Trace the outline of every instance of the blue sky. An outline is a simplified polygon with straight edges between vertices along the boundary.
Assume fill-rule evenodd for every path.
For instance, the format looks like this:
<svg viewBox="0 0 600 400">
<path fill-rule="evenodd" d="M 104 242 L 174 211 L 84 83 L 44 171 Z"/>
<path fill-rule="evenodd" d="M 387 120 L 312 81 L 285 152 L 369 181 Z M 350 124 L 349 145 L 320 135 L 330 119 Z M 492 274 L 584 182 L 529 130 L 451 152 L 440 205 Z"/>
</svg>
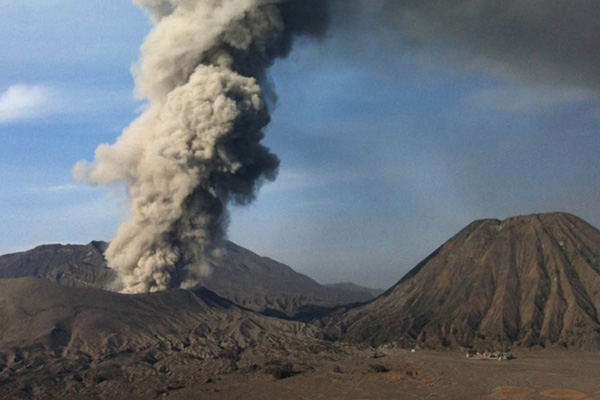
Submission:
<svg viewBox="0 0 600 400">
<path fill-rule="evenodd" d="M 230 239 L 258 253 L 274 258 L 322 282 L 350 281 L 375 287 L 388 287 L 448 238 L 474 219 L 554 211 L 570 211 L 599 227 L 600 165 L 599 105 L 597 91 L 581 86 L 509 80 L 503 75 L 452 60 L 431 50 L 383 43 L 366 31 L 346 32 L 335 27 L 325 39 L 315 42 L 300 39 L 289 58 L 277 62 L 270 72 L 279 97 L 265 141 L 282 160 L 279 180 L 264 187 L 254 205 L 232 209 Z M 130 66 L 138 57 L 138 48 L 151 26 L 143 13 L 127 1 L 28 0 L 21 2 L 0 0 L 0 117 L 0 254 L 25 249 L 41 243 L 79 243 L 110 239 L 118 223 L 126 214 L 118 193 L 108 193 L 74 183 L 70 168 L 81 159 L 91 160 L 98 143 L 112 142 L 137 115 L 142 104 L 134 100 Z"/>
</svg>

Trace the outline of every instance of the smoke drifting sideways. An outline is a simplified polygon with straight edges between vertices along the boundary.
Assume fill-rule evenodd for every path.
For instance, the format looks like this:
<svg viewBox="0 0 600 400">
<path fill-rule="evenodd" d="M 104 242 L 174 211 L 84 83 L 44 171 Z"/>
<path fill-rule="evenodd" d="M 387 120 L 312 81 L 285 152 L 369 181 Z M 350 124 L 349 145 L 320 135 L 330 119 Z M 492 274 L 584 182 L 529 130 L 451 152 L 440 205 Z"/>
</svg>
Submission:
<svg viewBox="0 0 600 400">
<path fill-rule="evenodd" d="M 600 87 L 600 10 L 600 2 L 593 0 L 408 0 L 331 0 L 334 19 L 331 29 L 352 34 L 359 28 L 362 36 L 370 38 L 367 45 L 377 48 L 369 53 L 390 51 L 396 53 L 400 51 L 415 52 L 436 65 L 446 69 L 454 68 L 458 71 L 480 72 L 515 84 L 530 86 L 575 87 L 597 91 Z M 345 50 L 350 58 L 356 58 L 356 49 L 350 43 Z"/>
<path fill-rule="evenodd" d="M 107 263 L 119 274 L 119 289 L 124 293 L 147 293 L 178 287 L 190 287 L 210 271 L 204 257 L 225 235 L 228 221 L 227 206 L 231 203 L 243 205 L 253 201 L 261 184 L 276 177 L 280 161 L 261 142 L 270 119 L 266 95 L 270 93 L 266 71 L 276 59 L 289 54 L 295 37 L 300 35 L 318 37 L 326 31 L 329 20 L 326 2 L 315 0 L 136 0 L 136 4 L 147 11 L 155 25 L 141 48 L 141 61 L 133 68 L 137 95 L 149 101 L 146 111 L 127 128 L 113 145 L 102 144 L 97 148 L 94 163 L 78 162 L 73 169 L 74 179 L 94 186 L 124 183 L 130 201 L 131 219 L 121 225 L 106 252 Z"/>
</svg>

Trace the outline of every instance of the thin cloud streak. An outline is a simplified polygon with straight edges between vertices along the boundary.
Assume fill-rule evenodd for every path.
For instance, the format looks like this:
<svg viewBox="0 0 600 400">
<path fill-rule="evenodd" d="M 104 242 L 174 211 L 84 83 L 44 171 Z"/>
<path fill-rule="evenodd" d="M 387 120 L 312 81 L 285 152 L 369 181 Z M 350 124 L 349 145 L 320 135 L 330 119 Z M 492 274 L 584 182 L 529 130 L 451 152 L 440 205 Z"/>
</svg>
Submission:
<svg viewBox="0 0 600 400">
<path fill-rule="evenodd" d="M 552 87 L 548 86 L 528 87 L 521 87 L 509 86 L 507 87 L 497 88 L 481 91 L 467 97 L 465 101 L 467 105 L 475 106 L 479 108 L 510 113 L 529 112 L 544 111 L 548 109 L 574 104 L 598 101 L 599 97 L 594 91 L 573 87 Z"/>
<path fill-rule="evenodd" d="M 90 188 L 83 185 L 80 185 L 71 183 L 68 183 L 64 184 L 50 186 L 44 189 L 47 191 L 53 193 L 69 193 L 86 191 L 90 191 L 91 189 Z"/>
<path fill-rule="evenodd" d="M 139 102 L 135 102 L 131 90 L 115 89 L 109 90 L 94 86 L 62 86 L 54 83 L 46 84 L 23 84 L 19 83 L 9 86 L 5 91 L 0 93 L 0 125 L 19 124 L 39 120 L 43 118 L 54 118 L 66 115 L 80 119 L 103 115 L 108 111 L 123 109 L 123 106 L 130 106 L 132 116 L 139 112 L 140 107 Z"/>
</svg>

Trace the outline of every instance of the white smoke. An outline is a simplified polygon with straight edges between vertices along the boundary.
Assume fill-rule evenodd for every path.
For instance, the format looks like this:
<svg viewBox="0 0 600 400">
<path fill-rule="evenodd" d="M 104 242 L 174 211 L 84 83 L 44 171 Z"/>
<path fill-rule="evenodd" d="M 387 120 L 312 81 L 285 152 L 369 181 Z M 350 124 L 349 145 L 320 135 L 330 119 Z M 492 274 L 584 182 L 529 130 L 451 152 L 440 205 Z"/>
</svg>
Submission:
<svg viewBox="0 0 600 400">
<path fill-rule="evenodd" d="M 131 220 L 121 225 L 106 252 L 107 261 L 118 273 L 125 293 L 153 292 L 182 285 L 191 287 L 207 269 L 203 262 L 204 256 L 214 243 L 224 237 L 227 224 L 226 205 L 231 202 L 245 204 L 253 200 L 262 182 L 276 177 L 279 161 L 261 142 L 264 129 L 270 118 L 259 83 L 264 83 L 265 71 L 277 58 L 288 54 L 294 34 L 320 34 L 327 23 L 321 7 L 313 7 L 308 0 L 134 0 L 147 11 L 156 25 L 143 44 L 141 61 L 134 67 L 137 94 L 149 102 L 148 109 L 124 131 L 115 144 L 98 146 L 93 164 L 78 162 L 73 172 L 76 179 L 92 185 L 107 185 L 117 182 L 125 183 L 131 206 Z M 311 9 L 321 17 L 310 17 Z"/>
</svg>

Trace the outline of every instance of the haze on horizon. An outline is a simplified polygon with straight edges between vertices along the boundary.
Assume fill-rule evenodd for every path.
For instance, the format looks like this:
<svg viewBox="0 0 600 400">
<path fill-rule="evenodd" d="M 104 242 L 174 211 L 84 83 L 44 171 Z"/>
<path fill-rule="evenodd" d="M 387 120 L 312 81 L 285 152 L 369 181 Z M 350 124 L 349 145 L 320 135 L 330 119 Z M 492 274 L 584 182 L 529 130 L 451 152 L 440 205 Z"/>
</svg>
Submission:
<svg viewBox="0 0 600 400">
<path fill-rule="evenodd" d="M 545 27 L 533 24 L 517 31 L 502 23 L 490 27 L 486 39 L 475 36 L 478 30 L 462 30 L 435 14 L 441 10 L 417 10 L 440 24 L 399 16 L 393 23 L 410 21 L 406 29 L 374 24 L 371 14 L 359 19 L 337 12 L 328 36 L 318 41 L 299 40 L 291 57 L 277 62 L 270 72 L 279 98 L 265 142 L 282 160 L 278 181 L 265 186 L 252 206 L 232 210 L 229 239 L 258 253 L 283 262 L 321 282 L 351 281 L 373 287 L 386 287 L 473 219 L 565 210 L 599 226 L 600 180 L 598 90 L 596 53 L 587 51 L 597 43 L 596 25 L 584 26 L 576 43 L 536 37 Z M 133 100 L 130 67 L 138 58 L 138 48 L 150 27 L 145 15 L 126 0 L 106 4 L 98 0 L 81 3 L 74 0 L 30 1 L 24 4 L 0 0 L 0 32 L 5 39 L 0 51 L 0 134 L 4 145 L 0 150 L 0 254 L 44 243 L 110 240 L 119 221 L 119 190 L 112 196 L 74 184 L 70 169 L 79 159 L 91 159 L 97 143 L 114 141 L 144 105 Z M 535 17 L 537 1 L 522 10 L 525 21 L 539 22 Z M 543 14 L 549 22 L 562 2 L 553 0 Z M 582 19 L 599 20 L 598 6 L 593 5 Z M 568 25 L 556 23 L 555 29 L 566 32 Z M 443 34 L 444 28 L 456 34 L 452 37 Z M 494 50 L 505 45 L 505 53 Z"/>
</svg>

